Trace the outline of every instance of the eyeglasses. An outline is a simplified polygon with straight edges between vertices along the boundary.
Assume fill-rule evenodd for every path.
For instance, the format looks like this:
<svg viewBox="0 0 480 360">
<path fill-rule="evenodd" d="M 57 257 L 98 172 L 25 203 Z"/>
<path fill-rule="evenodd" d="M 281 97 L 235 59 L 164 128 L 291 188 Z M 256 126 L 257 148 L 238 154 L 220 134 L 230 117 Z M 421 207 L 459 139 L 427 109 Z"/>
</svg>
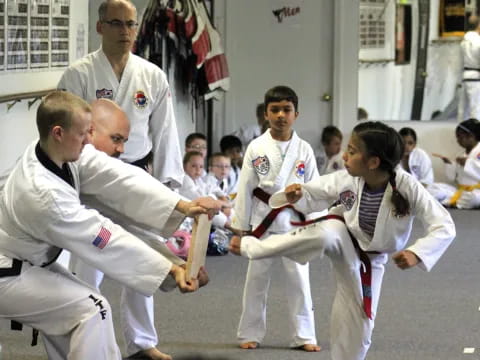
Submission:
<svg viewBox="0 0 480 360">
<path fill-rule="evenodd" d="M 223 169 L 227 169 L 231 168 L 231 165 L 225 165 L 217 164 L 213 164 L 215 165 L 211 165 L 214 167 Z"/>
<path fill-rule="evenodd" d="M 115 19 L 113 20 L 109 20 L 101 21 L 111 26 L 116 29 L 121 29 L 125 26 L 129 29 L 136 29 L 139 24 L 136 22 L 132 20 L 126 21 L 126 22 L 119 20 Z"/>
<path fill-rule="evenodd" d="M 195 144 L 197 145 L 189 145 L 188 148 L 189 148 L 197 150 L 206 150 L 207 148 L 207 146 L 205 145 L 201 145 Z"/>
</svg>

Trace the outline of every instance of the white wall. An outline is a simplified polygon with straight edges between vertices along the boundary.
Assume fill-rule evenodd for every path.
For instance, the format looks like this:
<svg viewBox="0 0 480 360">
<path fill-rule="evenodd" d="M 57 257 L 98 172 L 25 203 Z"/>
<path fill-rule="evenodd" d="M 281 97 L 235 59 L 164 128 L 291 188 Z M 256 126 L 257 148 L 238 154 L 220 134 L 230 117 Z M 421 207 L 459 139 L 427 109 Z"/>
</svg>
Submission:
<svg viewBox="0 0 480 360">
<path fill-rule="evenodd" d="M 352 7 L 349 1 L 335 1 L 334 44 L 335 42 L 333 75 L 334 81 L 333 96 L 332 123 L 340 128 L 345 134 L 346 141 L 351 130 L 356 124 L 356 114 L 358 85 L 358 33 L 352 30 L 358 28 L 358 8 Z M 3 140 L 0 144 L 0 171 L 4 170 L 13 164 L 15 160 L 23 151 L 28 143 L 36 138 L 35 113 L 38 102 L 28 111 L 25 99 L 7 112 L 6 104 L 0 104 L 0 131 L 3 135 Z M 419 146 L 430 152 L 437 152 L 452 156 L 460 150 L 455 141 L 454 134 L 455 122 L 409 122 L 392 122 L 391 125 L 398 129 L 403 126 L 411 126 L 417 131 L 419 139 Z M 178 120 L 178 126 L 181 140 L 196 127 L 190 112 L 191 104 L 187 104 L 182 99 L 182 104 L 176 106 L 176 113 Z M 215 125 L 214 130 L 219 137 L 226 130 L 224 119 L 228 114 L 224 114 L 224 103 L 215 101 Z M 72 1 L 72 24 L 77 23 L 83 18 L 88 11 L 88 3 L 81 1 Z M 91 8 L 89 13 L 95 15 L 90 17 L 90 24 L 86 29 L 92 29 L 97 17 L 96 13 L 99 0 L 89 2 Z M 222 35 L 224 16 L 221 7 L 215 11 L 217 27 Z M 439 180 L 443 179 L 440 161 L 434 160 L 435 174 Z M 30 87 L 31 82 L 18 76 L 19 82 Z M 55 84 L 62 72 L 52 77 Z M 98 36 L 94 33 L 89 33 L 90 37 L 98 40 Z M 177 91 L 176 100 L 180 102 L 180 95 Z M 136 2 L 145 4 L 144 0 L 136 0 Z M 251 113 L 252 109 L 247 109 L 244 113 Z M 73 39 L 71 53 L 75 47 Z M 221 4 L 222 0 L 217 0 L 217 4 Z M 99 47 L 97 42 L 93 49 Z M 8 83 L 9 88 L 13 85 Z"/>
</svg>

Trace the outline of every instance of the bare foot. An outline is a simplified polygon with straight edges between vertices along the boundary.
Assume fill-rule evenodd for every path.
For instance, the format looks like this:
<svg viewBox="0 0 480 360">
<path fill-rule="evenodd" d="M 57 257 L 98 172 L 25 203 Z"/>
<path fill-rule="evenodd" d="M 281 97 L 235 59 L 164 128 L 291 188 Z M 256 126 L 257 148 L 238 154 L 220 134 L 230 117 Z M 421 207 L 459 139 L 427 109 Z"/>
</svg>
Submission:
<svg viewBox="0 0 480 360">
<path fill-rule="evenodd" d="M 246 343 L 242 343 L 238 346 L 243 349 L 256 349 L 259 345 L 259 343 L 255 342 L 244 342 Z"/>
<path fill-rule="evenodd" d="M 313 344 L 305 344 L 303 345 L 298 347 L 297 349 L 302 350 L 308 352 L 319 352 L 321 349 L 321 347 L 317 345 Z"/>
<path fill-rule="evenodd" d="M 140 359 L 159 360 L 172 360 L 172 358 L 170 355 L 160 352 L 157 348 L 153 347 L 153 348 L 146 349 L 139 352 L 129 357 L 128 359 Z"/>
</svg>

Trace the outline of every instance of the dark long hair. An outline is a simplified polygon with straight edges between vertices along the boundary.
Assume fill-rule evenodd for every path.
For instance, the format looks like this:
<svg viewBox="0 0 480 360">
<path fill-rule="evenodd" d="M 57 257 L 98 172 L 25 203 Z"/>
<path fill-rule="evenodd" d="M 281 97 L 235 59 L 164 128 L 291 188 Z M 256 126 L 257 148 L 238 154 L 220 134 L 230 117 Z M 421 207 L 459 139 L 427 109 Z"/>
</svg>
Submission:
<svg viewBox="0 0 480 360">
<path fill-rule="evenodd" d="M 393 189 L 391 200 L 394 207 L 396 216 L 404 216 L 408 214 L 410 210 L 410 206 L 408 200 L 397 190 L 395 168 L 399 163 L 403 155 L 404 150 L 404 146 L 402 138 L 396 130 L 380 122 L 373 122 L 369 121 L 360 123 L 354 128 L 353 132 L 364 144 L 368 156 L 377 156 L 380 160 L 379 169 L 383 170 L 389 173 L 389 182 Z"/>
<path fill-rule="evenodd" d="M 462 133 L 473 135 L 477 141 L 480 141 L 480 121 L 474 118 L 470 118 L 470 119 L 464 121 L 459 124 L 456 128 L 456 132 L 464 132 Z"/>
</svg>

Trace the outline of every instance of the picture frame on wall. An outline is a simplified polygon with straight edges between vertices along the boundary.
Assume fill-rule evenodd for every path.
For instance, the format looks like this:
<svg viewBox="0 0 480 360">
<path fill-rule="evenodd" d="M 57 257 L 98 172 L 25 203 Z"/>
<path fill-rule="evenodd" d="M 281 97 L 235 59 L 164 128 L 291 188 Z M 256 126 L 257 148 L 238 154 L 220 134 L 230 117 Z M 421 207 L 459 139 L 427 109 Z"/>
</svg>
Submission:
<svg viewBox="0 0 480 360">
<path fill-rule="evenodd" d="M 465 25 L 466 13 L 465 0 L 441 0 L 440 4 L 439 25 L 439 33 L 441 38 L 450 37 L 462 37 L 465 33 Z"/>
</svg>

